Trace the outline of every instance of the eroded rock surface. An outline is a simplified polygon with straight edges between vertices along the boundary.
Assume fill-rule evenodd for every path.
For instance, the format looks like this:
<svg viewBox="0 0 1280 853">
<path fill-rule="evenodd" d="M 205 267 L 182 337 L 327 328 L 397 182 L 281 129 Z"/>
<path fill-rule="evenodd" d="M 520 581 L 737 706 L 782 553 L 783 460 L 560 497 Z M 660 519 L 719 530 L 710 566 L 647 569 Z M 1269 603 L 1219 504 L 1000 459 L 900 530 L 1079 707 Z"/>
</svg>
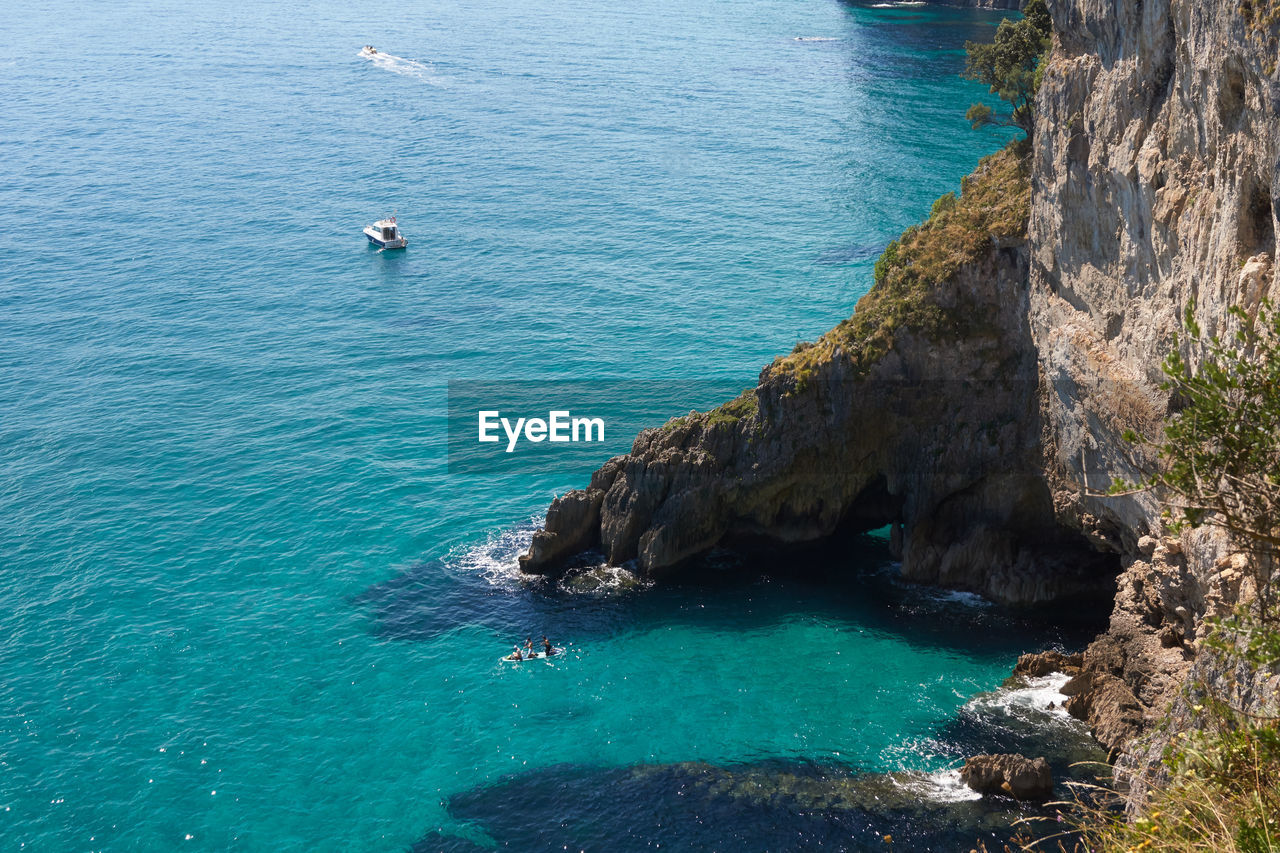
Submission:
<svg viewBox="0 0 1280 853">
<path fill-rule="evenodd" d="M 1049 799 L 1053 792 L 1053 781 L 1050 767 L 1044 758 L 1029 759 L 1019 754 L 1000 754 L 996 755 L 980 755 L 968 759 L 960 772 L 961 778 L 969 787 L 985 796 L 996 795 L 1010 796 L 1019 800 L 1043 801 Z"/>
<path fill-rule="evenodd" d="M 1013 672 L 1014 676 L 1040 677 L 1058 672 L 1074 675 L 1079 673 L 1083 660 L 1083 654 L 1066 654 L 1052 650 L 1036 653 L 1030 653 L 1020 656 Z"/>
<path fill-rule="evenodd" d="M 551 572 L 576 551 L 598 547 L 611 565 L 634 561 L 641 574 L 658 575 L 719 544 L 806 542 L 842 529 L 870 529 L 892 523 L 906 578 L 976 591 L 999 602 L 1032 603 L 1094 592 L 1109 564 L 1089 542 L 1055 523 L 1052 497 L 1041 473 L 1038 374 L 1026 319 L 1025 172 L 1019 159 L 1005 151 L 973 175 L 957 207 L 904 246 L 900 274 L 868 296 L 851 322 L 763 369 L 758 387 L 721 409 L 684 418 L 639 434 L 629 454 L 611 460 L 593 475 L 590 486 L 557 499 L 521 564 L 526 572 Z M 931 263 L 947 275 L 921 282 L 913 270 Z M 968 251 L 963 263 L 950 265 L 949 253 Z"/>
<path fill-rule="evenodd" d="M 1229 305 L 1253 309 L 1263 296 L 1277 297 L 1275 200 L 1280 189 L 1280 78 L 1276 77 L 1277 32 L 1232 0 L 1061 0 L 1051 4 L 1056 42 L 1039 95 L 1028 244 L 1030 253 L 1029 321 L 1045 389 L 1040 412 L 1045 427 L 1046 469 L 1059 519 L 1122 551 L 1128 569 L 1119 577 L 1110 628 L 1086 652 L 1081 675 L 1068 685 L 1070 712 L 1086 720 L 1141 797 L 1142 782 L 1157 762 L 1167 733 L 1188 722 L 1181 690 L 1188 678 L 1214 683 L 1222 665 L 1200 648 L 1205 616 L 1228 611 L 1240 598 L 1243 573 L 1221 538 L 1202 531 L 1162 540 L 1159 509 L 1151 495 L 1104 496 L 1111 479 L 1139 480 L 1133 447 L 1121 437 L 1126 428 L 1155 437 L 1170 409 L 1158 366 L 1174 339 L 1184 307 L 1194 299 L 1198 319 L 1208 334 L 1230 334 Z M 1247 697 L 1260 696 L 1257 673 L 1240 673 Z M 1161 719 L 1175 724 L 1141 739 Z"/>
</svg>

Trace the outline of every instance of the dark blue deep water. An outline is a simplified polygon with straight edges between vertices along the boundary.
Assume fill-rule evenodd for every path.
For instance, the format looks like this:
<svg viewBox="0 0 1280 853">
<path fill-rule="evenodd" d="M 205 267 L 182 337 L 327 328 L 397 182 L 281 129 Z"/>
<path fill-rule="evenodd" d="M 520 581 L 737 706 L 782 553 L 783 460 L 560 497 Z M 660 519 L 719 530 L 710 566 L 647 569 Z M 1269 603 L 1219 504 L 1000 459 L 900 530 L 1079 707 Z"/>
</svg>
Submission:
<svg viewBox="0 0 1280 853">
<path fill-rule="evenodd" d="M 958 78 L 964 40 L 991 36 L 996 14 L 827 0 L 304 3 L 33 1 L 0 16 L 0 711 L 0 849 L 180 850 L 691 849 L 859 849 L 889 832 L 946 850 L 1003 819 L 965 799 L 948 772 L 964 751 L 1027 735 L 999 721 L 1054 689 L 973 698 L 998 687 L 1019 651 L 1072 637 L 972 600 L 901 585 L 881 541 L 870 536 L 839 552 L 799 554 L 781 572 L 725 569 L 675 585 L 637 588 L 623 572 L 581 588 L 533 586 L 516 578 L 515 557 L 551 496 L 584 481 L 592 466 L 449 474 L 444 431 L 447 381 L 611 378 L 752 383 L 760 365 L 850 314 L 881 248 L 1003 140 L 968 129 L 962 112 L 982 91 Z M 570 649 L 558 663 L 516 668 L 497 661 L 513 640 L 546 630 Z M 378 253 L 365 245 L 360 227 L 394 209 L 412 242 L 407 251 Z M 1038 725 L 1073 730 L 1065 718 L 1044 714 Z M 598 458 L 626 447 L 629 436 L 614 436 Z"/>
</svg>

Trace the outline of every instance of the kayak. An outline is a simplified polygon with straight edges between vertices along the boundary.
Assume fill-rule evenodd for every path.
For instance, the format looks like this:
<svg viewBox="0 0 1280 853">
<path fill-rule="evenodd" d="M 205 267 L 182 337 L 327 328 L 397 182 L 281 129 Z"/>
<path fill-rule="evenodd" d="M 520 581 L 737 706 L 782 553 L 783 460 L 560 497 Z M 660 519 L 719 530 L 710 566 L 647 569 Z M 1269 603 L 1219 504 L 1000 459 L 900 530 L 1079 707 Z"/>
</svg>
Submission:
<svg viewBox="0 0 1280 853">
<path fill-rule="evenodd" d="M 543 652 L 537 652 L 530 656 L 525 656 L 520 660 L 516 660 L 509 655 L 502 657 L 500 661 L 512 663 L 519 663 L 537 660 L 546 660 L 549 656 Z M 553 647 L 550 657 L 561 656 L 566 649 L 559 647 Z"/>
</svg>

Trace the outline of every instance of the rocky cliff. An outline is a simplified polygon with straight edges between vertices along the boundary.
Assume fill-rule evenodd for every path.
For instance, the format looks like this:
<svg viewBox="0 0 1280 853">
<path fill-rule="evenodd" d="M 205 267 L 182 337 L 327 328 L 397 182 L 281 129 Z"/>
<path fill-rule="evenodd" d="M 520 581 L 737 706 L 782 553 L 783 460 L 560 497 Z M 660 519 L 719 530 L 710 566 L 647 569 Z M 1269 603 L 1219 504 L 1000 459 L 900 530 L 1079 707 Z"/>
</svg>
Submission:
<svg viewBox="0 0 1280 853">
<path fill-rule="evenodd" d="M 1178 696 L 1186 677 L 1222 681 L 1221 664 L 1199 647 L 1204 616 L 1226 611 L 1240 595 L 1243 555 L 1232 555 L 1221 540 L 1202 532 L 1160 540 L 1159 512 L 1149 496 L 1106 498 L 1096 494 L 1113 476 L 1134 479 L 1129 447 L 1120 437 L 1126 426 L 1154 435 L 1170 404 L 1158 388 L 1160 360 L 1172 344 L 1182 307 L 1195 299 L 1198 317 L 1209 334 L 1228 332 L 1226 307 L 1275 297 L 1276 217 L 1274 201 L 1280 191 L 1280 81 L 1276 67 L 1280 5 L 1270 0 L 1063 0 L 1051 4 L 1056 41 L 1039 95 L 1028 242 L 1030 248 L 1029 323 L 1042 375 L 1047 476 L 1060 520 L 1120 551 L 1128 567 L 1120 580 L 1110 628 L 1085 654 L 1085 671 L 1071 686 L 1074 712 L 1090 721 L 1098 738 L 1136 772 L 1159 755 L 1159 735 L 1143 744 L 1135 738 L 1171 710 L 1175 723 L 1187 717 Z M 1264 701 L 1269 673 L 1246 673 L 1238 688 L 1249 705 Z"/>
<path fill-rule="evenodd" d="M 1162 537 L 1158 508 L 1149 496 L 1107 497 L 1106 484 L 1137 473 L 1125 429 L 1156 434 L 1171 405 L 1159 386 L 1159 363 L 1173 341 L 1182 307 L 1195 298 L 1201 323 L 1210 334 L 1227 331 L 1227 306 L 1277 297 L 1275 200 L 1280 189 L 1280 78 L 1276 68 L 1280 2 L 1265 0 L 1060 0 L 1051 4 L 1056 38 L 1039 94 L 1037 133 L 1025 156 L 1010 150 L 984 162 L 955 202 L 942 201 L 926 224 L 903 234 L 877 266 L 877 284 L 851 317 L 819 341 L 765 367 L 757 387 L 729 405 L 641 433 L 629 454 L 609 461 L 584 489 L 556 500 L 522 564 L 527 571 L 552 572 L 573 554 L 597 548 L 609 563 L 632 561 L 642 573 L 663 573 L 718 544 L 806 541 L 842 529 L 891 525 L 908 578 L 974 590 L 1008 603 L 1044 601 L 1099 592 L 1115 597 L 1110 630 L 1087 650 L 1070 706 L 1136 777 L 1160 744 L 1140 737 L 1173 706 L 1187 677 L 1226 679 L 1199 644 L 1204 616 L 1230 607 L 1241 593 L 1241 558 L 1210 534 Z M 1234 689 L 1255 705 L 1275 693 L 1269 674 L 1246 673 Z"/>
</svg>

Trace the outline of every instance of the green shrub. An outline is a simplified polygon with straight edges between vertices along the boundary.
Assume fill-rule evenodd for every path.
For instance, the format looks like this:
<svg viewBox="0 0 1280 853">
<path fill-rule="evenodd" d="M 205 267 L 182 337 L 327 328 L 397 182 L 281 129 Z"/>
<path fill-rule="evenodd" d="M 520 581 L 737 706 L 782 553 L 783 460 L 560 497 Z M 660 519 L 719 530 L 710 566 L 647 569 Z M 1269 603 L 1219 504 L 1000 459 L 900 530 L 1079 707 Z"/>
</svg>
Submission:
<svg viewBox="0 0 1280 853">
<path fill-rule="evenodd" d="M 950 211 L 955 207 L 957 200 L 955 192 L 948 192 L 936 200 L 933 204 L 930 213 L 930 219 L 938 217 Z"/>
<path fill-rule="evenodd" d="M 899 244 L 897 240 L 890 242 L 882 254 L 875 263 L 873 277 L 874 282 L 878 284 L 884 279 L 890 269 L 897 265 L 898 261 L 898 253 Z"/>
<path fill-rule="evenodd" d="M 1280 621 L 1274 594 L 1274 572 L 1280 548 L 1280 316 L 1265 299 L 1253 314 L 1236 306 L 1229 311 L 1240 330 L 1228 338 L 1204 337 L 1191 303 L 1184 314 L 1185 353 L 1177 338 L 1163 365 L 1165 385 L 1179 406 L 1158 441 L 1126 436 L 1155 448 L 1159 468 L 1138 485 L 1117 483 L 1113 490 L 1153 489 L 1161 500 L 1170 529 L 1208 525 L 1220 527 L 1249 558 L 1255 596 L 1226 618 L 1208 622 L 1200 654 L 1215 656 L 1215 668 L 1233 680 L 1242 670 L 1253 675 L 1273 673 L 1280 660 Z M 1072 850 L 1118 853 L 1122 851 L 1245 853 L 1280 853 L 1280 719 L 1233 703 L 1233 698 L 1203 682 L 1190 688 L 1186 700 L 1193 714 L 1189 730 L 1174 733 L 1162 761 L 1163 777 L 1148 780 L 1152 789 L 1141 815 L 1130 821 L 1108 804 L 1085 798 L 1078 799 Z M 1025 844 L 1023 849 L 1044 849 L 1042 841 Z"/>
</svg>

